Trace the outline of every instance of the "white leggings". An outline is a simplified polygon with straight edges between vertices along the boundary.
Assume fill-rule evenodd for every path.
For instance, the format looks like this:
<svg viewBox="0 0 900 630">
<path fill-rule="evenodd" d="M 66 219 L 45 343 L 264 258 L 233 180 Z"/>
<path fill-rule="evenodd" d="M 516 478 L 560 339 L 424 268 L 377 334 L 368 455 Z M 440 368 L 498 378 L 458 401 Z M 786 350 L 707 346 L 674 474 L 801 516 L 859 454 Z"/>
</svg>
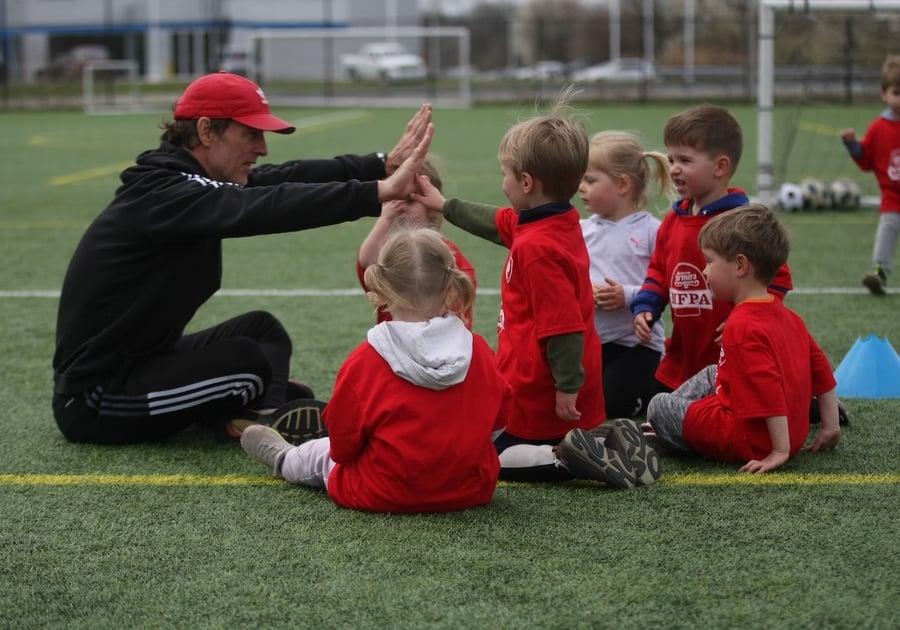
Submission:
<svg viewBox="0 0 900 630">
<path fill-rule="evenodd" d="M 327 488 L 327 480 L 335 464 L 330 457 L 330 441 L 328 437 L 311 440 L 293 448 L 287 452 L 281 466 L 281 476 L 286 480 L 294 484 Z"/>
</svg>

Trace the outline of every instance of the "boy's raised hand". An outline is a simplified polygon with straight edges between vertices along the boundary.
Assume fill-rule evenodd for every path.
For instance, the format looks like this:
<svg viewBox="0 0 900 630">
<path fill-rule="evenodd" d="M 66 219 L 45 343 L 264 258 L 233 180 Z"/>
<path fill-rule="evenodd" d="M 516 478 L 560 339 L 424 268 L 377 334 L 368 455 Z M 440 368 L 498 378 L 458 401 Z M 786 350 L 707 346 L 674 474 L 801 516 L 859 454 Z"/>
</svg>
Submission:
<svg viewBox="0 0 900 630">
<path fill-rule="evenodd" d="M 443 212 L 443 208 L 446 200 L 442 193 L 432 184 L 427 176 L 419 175 L 417 178 L 419 192 L 414 192 L 411 196 L 412 200 L 422 203 L 428 210 L 432 211 Z"/>
</svg>

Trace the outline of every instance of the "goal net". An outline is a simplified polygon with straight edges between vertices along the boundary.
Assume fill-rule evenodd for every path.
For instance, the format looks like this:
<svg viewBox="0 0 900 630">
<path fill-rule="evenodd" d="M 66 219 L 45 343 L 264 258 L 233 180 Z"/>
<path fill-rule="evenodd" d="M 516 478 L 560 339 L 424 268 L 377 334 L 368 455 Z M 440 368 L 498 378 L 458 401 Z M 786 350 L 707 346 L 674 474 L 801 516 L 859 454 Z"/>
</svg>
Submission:
<svg viewBox="0 0 900 630">
<path fill-rule="evenodd" d="M 82 80 L 83 93 L 82 102 L 84 112 L 90 114 L 117 113 L 128 113 L 141 111 L 141 104 L 137 61 L 133 59 L 105 60 L 89 62 L 83 69 Z"/>
<path fill-rule="evenodd" d="M 471 107 L 469 29 L 460 27 L 375 27 L 367 28 L 283 30 L 257 31 L 247 37 L 248 75 L 265 88 L 268 98 L 277 98 L 279 103 L 307 106 L 392 107 L 419 106 L 423 101 L 444 107 Z M 397 44 L 421 66 L 420 72 L 414 71 L 407 74 L 382 72 L 371 75 L 352 71 L 350 64 L 362 61 L 370 66 L 390 66 L 392 59 L 359 58 L 364 46 L 383 43 Z"/>
<path fill-rule="evenodd" d="M 888 54 L 899 54 L 897 35 L 900 31 L 900 0 L 760 0 L 759 9 L 758 160 L 757 195 L 765 203 L 778 203 L 778 192 L 784 184 L 825 186 L 823 205 L 830 205 L 828 194 L 832 182 L 849 179 L 858 186 L 864 206 L 878 206 L 879 192 L 874 176 L 860 171 L 849 157 L 840 139 L 842 129 L 853 128 L 860 139 L 871 123 L 886 107 L 880 99 L 880 68 Z"/>
</svg>

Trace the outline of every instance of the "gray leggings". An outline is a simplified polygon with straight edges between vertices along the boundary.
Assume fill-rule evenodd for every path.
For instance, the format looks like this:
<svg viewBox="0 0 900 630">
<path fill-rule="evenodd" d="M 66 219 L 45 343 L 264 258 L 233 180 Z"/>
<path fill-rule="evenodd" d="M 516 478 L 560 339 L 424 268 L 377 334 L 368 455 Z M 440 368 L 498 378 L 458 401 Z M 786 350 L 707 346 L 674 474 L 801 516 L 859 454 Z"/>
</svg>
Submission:
<svg viewBox="0 0 900 630">
<path fill-rule="evenodd" d="M 873 251 L 873 262 L 881 267 L 886 274 L 890 274 L 893 268 L 897 242 L 900 235 L 900 212 L 882 212 L 879 216 L 878 226 L 876 231 L 875 240 Z"/>
<path fill-rule="evenodd" d="M 688 408 L 692 403 L 713 393 L 717 371 L 717 364 L 711 364 L 696 374 L 671 393 L 658 393 L 651 399 L 647 409 L 647 420 L 651 423 L 659 441 L 671 449 L 687 452 L 692 451 L 683 438 L 683 423 Z"/>
</svg>

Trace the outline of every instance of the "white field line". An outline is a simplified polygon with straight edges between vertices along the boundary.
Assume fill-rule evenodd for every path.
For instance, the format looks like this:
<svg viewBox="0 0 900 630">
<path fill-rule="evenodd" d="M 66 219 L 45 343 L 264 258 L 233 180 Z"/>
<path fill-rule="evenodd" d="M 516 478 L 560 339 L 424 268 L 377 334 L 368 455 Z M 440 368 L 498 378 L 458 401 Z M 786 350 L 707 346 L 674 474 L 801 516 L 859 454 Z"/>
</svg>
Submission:
<svg viewBox="0 0 900 630">
<path fill-rule="evenodd" d="M 358 288 L 318 289 L 222 289 L 214 295 L 223 297 L 327 297 L 360 296 L 364 295 L 362 289 Z M 869 293 L 866 288 L 844 287 L 820 287 L 816 288 L 796 288 L 788 294 L 807 295 L 852 295 Z M 0 290 L 0 299 L 42 298 L 57 299 L 60 295 L 59 290 Z M 499 288 L 478 288 L 477 295 L 499 295 Z"/>
</svg>

